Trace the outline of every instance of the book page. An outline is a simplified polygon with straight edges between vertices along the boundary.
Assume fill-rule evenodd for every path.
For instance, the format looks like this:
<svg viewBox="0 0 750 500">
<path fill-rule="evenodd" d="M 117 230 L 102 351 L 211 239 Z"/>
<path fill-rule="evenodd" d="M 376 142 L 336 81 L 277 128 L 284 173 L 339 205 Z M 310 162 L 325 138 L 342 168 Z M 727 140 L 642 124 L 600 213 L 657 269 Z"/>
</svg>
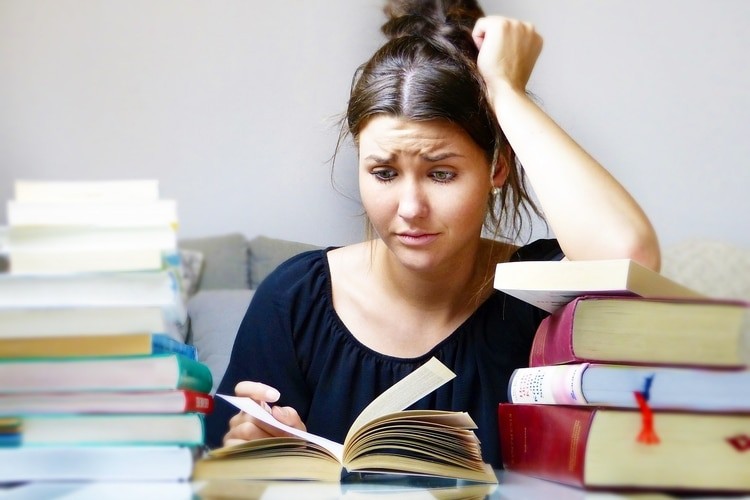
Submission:
<svg viewBox="0 0 750 500">
<path fill-rule="evenodd" d="M 374 419 L 390 413 L 402 410 L 457 376 L 436 358 L 431 358 L 429 361 L 382 393 L 362 411 L 348 432 L 347 437 L 364 424 Z M 334 455 L 339 461 L 343 461 L 343 445 L 314 434 L 291 427 L 277 420 L 257 403 L 250 398 L 216 394 L 241 410 L 265 423 L 295 436 L 305 439 L 326 449 Z"/>
<path fill-rule="evenodd" d="M 247 397 L 241 397 L 218 394 L 216 395 L 220 397 L 251 416 L 267 424 L 284 431 L 291 435 L 301 438 L 318 445 L 324 448 L 330 452 L 341 462 L 343 458 L 343 446 L 340 444 L 317 435 L 291 427 L 279 421 L 253 400 Z"/>
<path fill-rule="evenodd" d="M 454 378 L 456 375 L 436 358 L 433 357 L 426 363 L 382 393 L 363 410 L 352 425 L 347 435 L 347 439 L 363 425 L 368 422 L 386 414 L 402 410 L 409 406 Z"/>
<path fill-rule="evenodd" d="M 552 313 L 577 297 L 586 294 L 586 291 L 580 290 L 569 291 L 569 290 L 562 291 L 520 290 L 514 290 L 508 289 L 503 291 L 507 294 L 517 298 L 547 312 Z"/>
</svg>

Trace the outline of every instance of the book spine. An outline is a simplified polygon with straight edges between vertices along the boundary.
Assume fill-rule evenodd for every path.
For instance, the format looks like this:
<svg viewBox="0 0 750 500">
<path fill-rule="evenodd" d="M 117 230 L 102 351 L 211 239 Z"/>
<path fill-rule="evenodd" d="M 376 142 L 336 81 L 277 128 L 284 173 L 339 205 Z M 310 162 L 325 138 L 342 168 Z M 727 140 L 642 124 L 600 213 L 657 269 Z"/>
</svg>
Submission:
<svg viewBox="0 0 750 500">
<path fill-rule="evenodd" d="M 573 324 L 575 317 L 575 310 L 581 298 L 576 298 L 549 316 L 543 319 L 538 327 L 533 340 L 529 362 L 529 366 L 534 367 L 584 361 L 577 358 L 573 350 Z"/>
<path fill-rule="evenodd" d="M 177 362 L 177 389 L 185 389 L 205 393 L 210 393 L 213 382 L 212 375 L 208 367 L 201 362 L 179 355 L 174 355 Z"/>
<path fill-rule="evenodd" d="M 582 389 L 582 382 L 584 373 L 589 366 L 588 362 L 579 364 L 553 365 L 515 369 L 508 384 L 508 399 L 510 403 L 584 405 L 588 404 Z"/>
<path fill-rule="evenodd" d="M 214 406 L 214 400 L 212 396 L 208 394 L 189 390 L 184 390 L 183 394 L 185 398 L 185 402 L 183 412 L 191 412 L 207 414 L 212 413 Z"/>
<path fill-rule="evenodd" d="M 504 467 L 509 470 L 578 487 L 585 486 L 585 481 L 583 476 L 586 445 L 594 413 L 590 408 L 579 407 L 501 403 L 498 408 L 500 441 Z"/>
<path fill-rule="evenodd" d="M 152 334 L 152 354 L 167 354 L 172 353 L 179 354 L 186 358 L 193 360 L 197 360 L 197 350 L 194 346 L 179 341 L 166 334 Z"/>
</svg>

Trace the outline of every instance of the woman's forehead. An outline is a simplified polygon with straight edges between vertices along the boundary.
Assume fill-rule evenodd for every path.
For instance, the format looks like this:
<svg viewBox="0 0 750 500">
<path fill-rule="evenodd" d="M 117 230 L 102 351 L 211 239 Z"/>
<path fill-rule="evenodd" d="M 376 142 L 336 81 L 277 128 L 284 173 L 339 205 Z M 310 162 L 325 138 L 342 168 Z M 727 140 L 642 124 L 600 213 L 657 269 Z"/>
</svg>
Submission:
<svg viewBox="0 0 750 500">
<path fill-rule="evenodd" d="M 419 121 L 388 115 L 379 115 L 370 119 L 363 129 L 359 138 L 360 150 L 379 149 L 391 150 L 403 148 L 430 151 L 448 148 L 456 149 L 471 148 L 479 148 L 462 128 L 447 120 L 439 120 Z"/>
</svg>

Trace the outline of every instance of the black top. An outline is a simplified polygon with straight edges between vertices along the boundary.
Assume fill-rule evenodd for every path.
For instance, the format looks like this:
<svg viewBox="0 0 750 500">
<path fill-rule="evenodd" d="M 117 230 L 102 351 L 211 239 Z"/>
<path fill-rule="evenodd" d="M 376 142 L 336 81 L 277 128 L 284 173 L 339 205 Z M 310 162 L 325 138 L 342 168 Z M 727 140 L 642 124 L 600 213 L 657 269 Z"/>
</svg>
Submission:
<svg viewBox="0 0 750 500">
<path fill-rule="evenodd" d="M 498 403 L 506 401 L 509 377 L 515 368 L 527 366 L 533 335 L 545 312 L 496 290 L 462 325 L 429 352 L 417 358 L 396 358 L 378 353 L 360 343 L 347 329 L 333 308 L 331 281 L 326 249 L 305 252 L 286 261 L 260 284 L 239 328 L 227 370 L 218 388 L 217 393 L 233 394 L 235 385 L 242 380 L 260 381 L 278 389 L 282 396 L 277 404 L 295 407 L 310 432 L 341 443 L 354 419 L 377 396 L 434 356 L 456 373 L 457 377 L 416 403 L 412 408 L 467 411 L 478 425 L 476 433 L 480 439 L 484 460 L 501 469 L 497 411 Z M 210 448 L 220 446 L 230 418 L 238 411 L 218 397 L 214 411 L 207 419 L 207 443 Z M 555 260 L 564 257 L 556 240 L 539 240 L 515 251 L 512 260 Z"/>
</svg>

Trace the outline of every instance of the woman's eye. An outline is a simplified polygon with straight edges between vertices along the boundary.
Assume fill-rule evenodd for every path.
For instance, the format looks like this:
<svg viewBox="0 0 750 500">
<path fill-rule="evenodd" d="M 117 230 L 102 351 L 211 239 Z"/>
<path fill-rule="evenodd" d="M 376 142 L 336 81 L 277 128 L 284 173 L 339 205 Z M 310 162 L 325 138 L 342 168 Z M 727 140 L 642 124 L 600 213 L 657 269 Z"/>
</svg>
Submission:
<svg viewBox="0 0 750 500">
<path fill-rule="evenodd" d="M 437 171 L 430 173 L 433 179 L 438 182 L 447 182 L 452 180 L 457 175 L 453 172 L 445 171 Z"/>
<path fill-rule="evenodd" d="M 396 172 L 392 170 L 388 169 L 380 169 L 372 172 L 372 175 L 376 177 L 380 181 L 386 182 L 393 180 L 396 176 Z"/>
</svg>

